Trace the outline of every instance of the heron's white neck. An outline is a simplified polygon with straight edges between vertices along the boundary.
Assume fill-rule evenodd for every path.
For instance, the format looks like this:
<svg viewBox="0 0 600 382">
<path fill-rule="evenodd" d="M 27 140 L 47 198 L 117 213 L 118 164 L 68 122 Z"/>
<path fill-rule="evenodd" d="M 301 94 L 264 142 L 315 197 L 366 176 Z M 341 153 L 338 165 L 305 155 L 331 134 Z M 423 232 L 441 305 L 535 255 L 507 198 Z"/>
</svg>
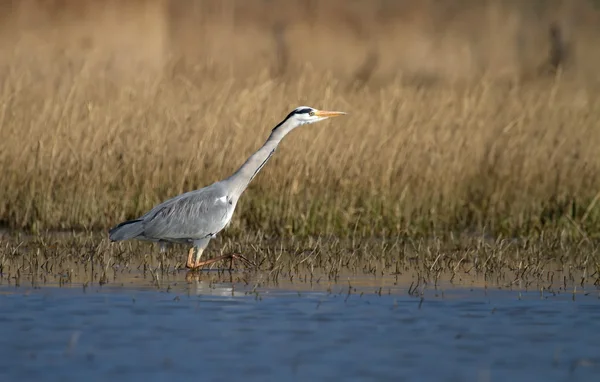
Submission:
<svg viewBox="0 0 600 382">
<path fill-rule="evenodd" d="M 231 192 L 230 196 L 237 200 L 245 190 L 254 178 L 270 158 L 283 138 L 291 131 L 299 125 L 297 121 L 293 119 L 288 119 L 273 129 L 269 137 L 262 147 L 249 157 L 243 165 L 232 175 L 224 181 L 229 184 Z"/>
</svg>

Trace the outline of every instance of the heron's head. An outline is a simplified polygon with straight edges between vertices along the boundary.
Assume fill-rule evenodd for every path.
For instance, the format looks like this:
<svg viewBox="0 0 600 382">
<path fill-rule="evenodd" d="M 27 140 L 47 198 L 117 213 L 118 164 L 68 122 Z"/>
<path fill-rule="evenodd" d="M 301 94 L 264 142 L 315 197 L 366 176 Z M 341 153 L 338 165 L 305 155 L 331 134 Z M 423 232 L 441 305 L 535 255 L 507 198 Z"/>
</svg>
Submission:
<svg viewBox="0 0 600 382">
<path fill-rule="evenodd" d="M 291 112 L 288 115 L 275 129 L 284 124 L 293 128 L 299 126 L 306 124 L 309 124 L 325 120 L 329 118 L 345 115 L 347 113 L 335 111 L 329 111 L 319 110 L 311 107 L 305 106 L 300 106 L 295 109 Z"/>
<path fill-rule="evenodd" d="M 299 122 L 299 124 L 308 124 L 318 122 L 330 118 L 339 116 L 347 114 L 344 112 L 319 110 L 311 107 L 305 106 L 300 106 L 293 110 L 287 118 L 292 118 Z"/>
</svg>

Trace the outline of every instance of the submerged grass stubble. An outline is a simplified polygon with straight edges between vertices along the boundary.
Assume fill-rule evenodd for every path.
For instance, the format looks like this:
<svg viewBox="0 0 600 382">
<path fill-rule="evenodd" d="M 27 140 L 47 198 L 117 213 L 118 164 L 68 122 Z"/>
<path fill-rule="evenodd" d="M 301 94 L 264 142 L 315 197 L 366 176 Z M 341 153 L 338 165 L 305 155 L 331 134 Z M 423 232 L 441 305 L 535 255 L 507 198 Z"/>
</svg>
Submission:
<svg viewBox="0 0 600 382">
<path fill-rule="evenodd" d="M 590 293 L 600 285 L 600 264 L 597 245 L 588 240 L 570 241 L 558 236 L 547 235 L 534 240 L 489 239 L 471 236 L 425 239 L 398 238 L 385 240 L 343 240 L 331 237 L 314 237 L 303 239 L 269 240 L 260 235 L 232 239 L 218 239 L 205 255 L 212 257 L 223 253 L 240 252 L 258 265 L 250 269 L 237 263 L 233 272 L 227 271 L 227 264 L 215 267 L 216 272 L 184 271 L 185 250 L 180 245 L 165 253 L 159 253 L 150 246 L 138 243 L 123 245 L 110 244 L 106 239 L 92 234 L 79 234 L 59 237 L 54 234 L 31 237 L 16 235 L 6 236 L 0 252 L 0 284 L 12 286 L 41 287 L 46 285 L 87 286 L 109 284 L 115 286 L 150 287 L 168 291 L 192 281 L 214 284 L 238 285 L 249 291 L 265 288 L 285 286 L 300 289 L 348 289 L 348 294 L 367 289 L 377 293 L 387 293 L 393 289 L 418 297 L 427 289 L 445 288 L 449 285 L 460 287 L 504 288 L 523 290 L 538 290 L 545 294 L 570 293 L 576 290 Z"/>
</svg>

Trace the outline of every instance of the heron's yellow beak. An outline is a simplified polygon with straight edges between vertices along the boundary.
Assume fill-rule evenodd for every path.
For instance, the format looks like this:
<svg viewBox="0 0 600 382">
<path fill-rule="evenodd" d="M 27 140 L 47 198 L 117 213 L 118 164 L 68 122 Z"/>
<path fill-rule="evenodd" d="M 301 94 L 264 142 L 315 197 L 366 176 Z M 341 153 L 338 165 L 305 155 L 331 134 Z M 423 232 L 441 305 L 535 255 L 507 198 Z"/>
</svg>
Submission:
<svg viewBox="0 0 600 382">
<path fill-rule="evenodd" d="M 332 111 L 316 111 L 315 114 L 316 116 L 321 117 L 329 118 L 334 117 L 345 115 L 348 114 L 344 112 Z"/>
</svg>

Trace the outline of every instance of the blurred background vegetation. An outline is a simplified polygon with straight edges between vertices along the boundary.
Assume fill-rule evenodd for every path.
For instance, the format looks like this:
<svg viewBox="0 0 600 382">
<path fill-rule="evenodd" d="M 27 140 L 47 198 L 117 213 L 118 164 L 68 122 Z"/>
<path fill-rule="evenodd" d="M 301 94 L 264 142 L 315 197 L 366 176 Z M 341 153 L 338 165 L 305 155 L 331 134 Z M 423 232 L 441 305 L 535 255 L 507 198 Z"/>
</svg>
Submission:
<svg viewBox="0 0 600 382">
<path fill-rule="evenodd" d="M 480 1 L 476 0 L 441 1 L 337 0 L 324 2 L 313 0 L 293 0 L 282 2 L 267 0 L 197 0 L 187 1 L 165 0 L 134 0 L 125 2 L 113 0 L 32 0 L 14 1 L 2 0 L 2 60 L 10 65 L 17 57 L 33 65 L 43 65 L 43 60 L 51 57 L 67 59 L 71 66 L 93 59 L 94 63 L 118 72 L 146 70 L 175 70 L 206 71 L 202 75 L 243 77 L 255 74 L 258 68 L 271 68 L 274 74 L 295 73 L 309 63 L 314 70 L 333 72 L 340 80 L 368 75 L 381 82 L 400 74 L 432 80 L 453 80 L 479 78 L 484 75 L 508 78 L 530 74 L 537 70 L 553 45 L 576 63 L 578 73 L 589 75 L 597 66 L 598 1 L 589 0 Z"/>
</svg>

